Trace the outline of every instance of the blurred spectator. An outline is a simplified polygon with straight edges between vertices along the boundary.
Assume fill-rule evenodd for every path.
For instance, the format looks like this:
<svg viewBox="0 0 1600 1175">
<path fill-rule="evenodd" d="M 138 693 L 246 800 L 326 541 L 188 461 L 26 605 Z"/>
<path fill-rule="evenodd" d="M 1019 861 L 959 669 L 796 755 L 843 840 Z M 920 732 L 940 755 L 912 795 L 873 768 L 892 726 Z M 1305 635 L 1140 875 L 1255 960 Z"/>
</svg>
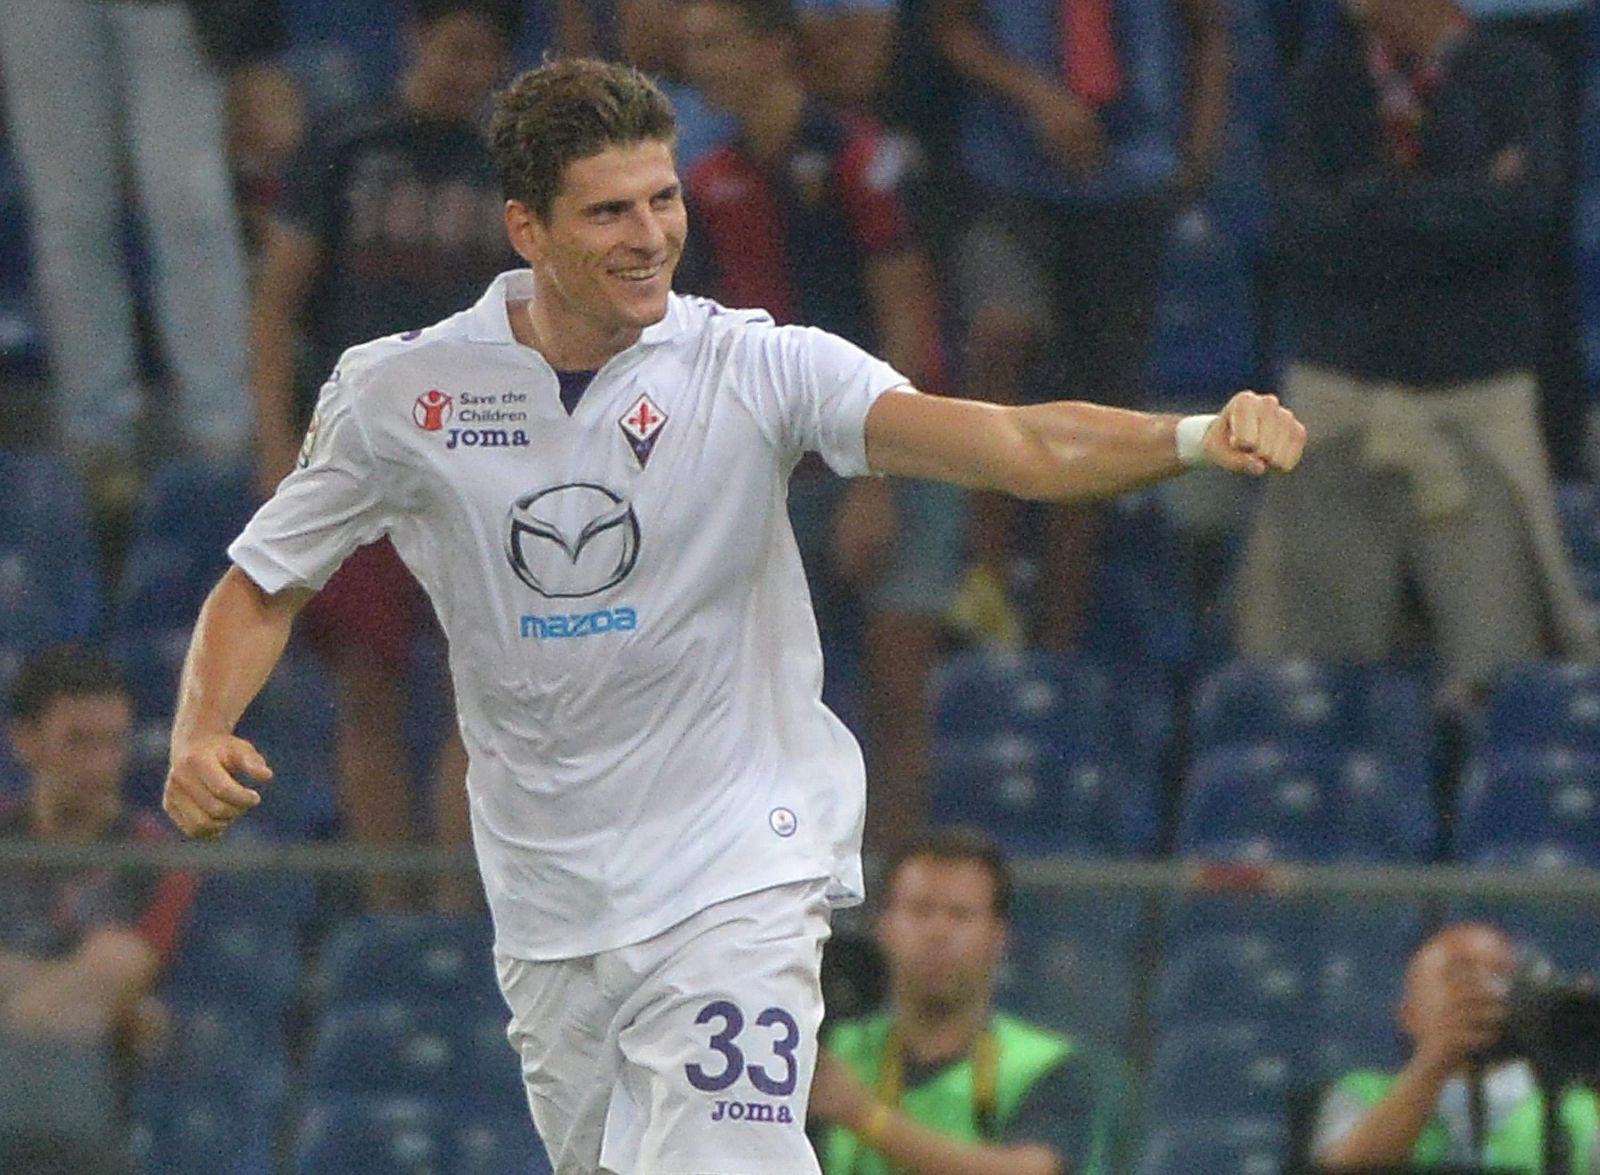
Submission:
<svg viewBox="0 0 1600 1175">
<path fill-rule="evenodd" d="M 1122 1071 L 1112 1058 L 1087 1052 L 1066 1037 L 994 1010 L 991 997 L 1009 932 L 1010 874 L 996 844 L 984 834 L 960 829 L 937 832 L 909 846 L 889 865 L 877 935 L 887 960 L 890 1010 L 839 1024 L 828 1033 L 814 1078 L 810 1106 L 812 1120 L 828 1127 L 819 1150 L 825 1175 L 994 1175 L 1107 1174 L 1125 1169 Z"/>
<path fill-rule="evenodd" d="M 1409 964 L 1397 1022 L 1415 1047 L 1399 1074 L 1360 1070 L 1340 1077 L 1322 1098 L 1314 1143 L 1316 1161 L 1326 1171 L 1364 1171 L 1406 1167 L 1461 1169 L 1482 1166 L 1498 1171 L 1543 1172 L 1543 1100 L 1525 1060 L 1509 1060 L 1474 1069 L 1473 1056 L 1491 1049 L 1499 1038 L 1517 952 L 1507 936 L 1489 925 L 1463 924 L 1444 929 L 1417 952 Z M 1593 1092 L 1573 1090 L 1563 1095 L 1562 1118 L 1571 1136 L 1573 1172 L 1589 1172 L 1600 1155 L 1600 1105 Z M 1481 1119 L 1475 1128 L 1470 1084 L 1476 1080 L 1482 1090 Z"/>
<path fill-rule="evenodd" d="M 409 32 L 411 57 L 392 106 L 319 129 L 294 168 L 267 234 L 251 316 L 251 388 L 258 416 L 257 481 L 265 496 L 291 468 L 312 415 L 317 381 L 304 378 L 300 358 L 319 376 L 333 370 L 345 347 L 435 322 L 469 305 L 496 274 L 518 264 L 505 236 L 498 181 L 480 122 L 486 100 L 506 74 L 522 17 L 516 0 L 416 0 Z M 413 641 L 432 621 L 421 591 L 385 538 L 354 554 L 305 611 L 306 632 L 334 669 L 338 698 L 336 760 L 343 820 L 350 835 L 364 843 L 395 844 L 411 838 L 408 752 L 404 714 Z M 434 803 L 435 832 L 442 843 L 465 846 L 470 836 L 464 787 L 465 755 L 453 724 L 440 756 Z M 369 886 L 368 899 L 376 908 L 404 904 L 396 880 L 378 876 Z"/>
<path fill-rule="evenodd" d="M 833 332 L 885 358 L 922 390 L 938 392 L 943 384 L 938 302 L 931 264 L 913 235 L 897 191 L 905 154 L 868 119 L 840 114 L 807 95 L 796 72 L 797 22 L 790 0 L 681 0 L 685 73 L 713 105 L 734 115 L 739 136 L 684 173 L 690 210 L 696 221 L 679 282 L 734 306 L 766 309 L 779 322 L 801 322 Z M 828 602 L 842 583 L 860 589 L 870 610 L 865 634 L 868 708 L 865 733 L 874 801 L 868 816 L 867 844 L 880 851 L 916 831 L 923 818 L 929 751 L 928 683 L 937 653 L 937 632 L 958 572 L 966 509 L 963 491 L 943 484 L 870 478 L 844 480 L 807 460 L 789 487 L 790 510 L 826 628 L 830 624 Z"/>
<path fill-rule="evenodd" d="M 6 74 L 12 137 L 30 195 L 39 286 L 48 331 L 56 425 L 99 507 L 116 514 L 130 508 L 138 489 L 137 430 L 141 395 L 132 285 L 122 233 L 131 208 L 138 211 L 149 251 L 151 298 L 178 404 L 170 419 L 178 436 L 161 444 L 164 451 L 187 445 L 218 459 L 242 459 L 249 444 L 249 418 L 244 392 L 246 280 L 226 153 L 225 61 L 208 56 L 189 5 L 176 1 L 36 0 L 0 6 L 0 66 Z M 122 190 L 124 147 L 131 198 Z"/>
<path fill-rule="evenodd" d="M 1581 473 L 1580 449 L 1584 431 L 1581 424 L 1592 406 L 1583 363 L 1573 230 L 1580 168 L 1578 142 L 1590 50 L 1587 26 L 1591 5 L 1587 0 L 1463 0 L 1463 6 L 1487 31 L 1523 37 L 1542 47 L 1556 66 L 1561 118 L 1561 164 L 1554 213 L 1543 239 L 1538 243 L 1534 270 L 1548 350 L 1539 368 L 1545 440 L 1554 465 L 1560 477 L 1575 477 Z"/>
<path fill-rule="evenodd" d="M 178 939 L 194 896 L 195 878 L 182 874 L 125 873 L 98 869 L 5 870 L 0 895 L 0 1171 L 90 1173 L 118 1170 L 127 1132 L 122 1116 L 125 1066 L 134 1055 L 159 1043 L 166 1017 L 151 992 Z M 18 671 L 12 696 L 10 738 L 29 781 L 25 797 L 0 804 L 0 838 L 65 843 L 148 842 L 166 837 L 155 819 L 124 808 L 121 791 L 131 753 L 132 701 L 118 670 L 101 655 L 75 646 L 58 646 L 31 656 Z"/>
<path fill-rule="evenodd" d="M 1366 0 L 1355 8 L 1363 22 L 1308 65 L 1294 89 L 1284 145 L 1278 242 L 1294 337 L 1283 393 L 1313 438 L 1297 477 L 1267 487 L 1241 581 L 1239 643 L 1246 656 L 1375 661 L 1394 653 L 1405 579 L 1415 579 L 1436 642 L 1446 707 L 1464 705 L 1508 662 L 1546 656 L 1591 657 L 1596 646 L 1559 532 L 1536 416 L 1537 312 L 1532 267 L 1558 188 L 1559 124 L 1550 66 L 1538 48 L 1476 29 L 1451 0 Z"/>
<path fill-rule="evenodd" d="M 957 153 L 976 186 L 975 204 L 955 266 L 968 332 L 965 383 L 975 397 L 1009 403 L 1031 398 L 1081 398 L 1131 406 L 1136 403 L 1170 221 L 1179 206 L 1196 198 L 1213 168 L 1227 116 L 1230 59 L 1222 0 L 939 0 L 936 38 L 963 85 Z M 1045 542 L 1040 642 L 1062 649 L 1075 643 L 1094 573 L 1104 514 L 1098 505 L 1054 508 Z M 1011 502 L 986 494 L 974 503 L 977 566 L 964 589 L 963 611 L 1001 643 L 1016 643 L 1022 632 L 1004 602 L 1005 573 L 1013 552 Z"/>
<path fill-rule="evenodd" d="M 900 8 L 898 0 L 798 0 L 796 6 L 800 21 L 802 75 L 809 91 L 838 107 L 861 111 L 870 110 L 882 91 L 896 45 Z"/>
</svg>

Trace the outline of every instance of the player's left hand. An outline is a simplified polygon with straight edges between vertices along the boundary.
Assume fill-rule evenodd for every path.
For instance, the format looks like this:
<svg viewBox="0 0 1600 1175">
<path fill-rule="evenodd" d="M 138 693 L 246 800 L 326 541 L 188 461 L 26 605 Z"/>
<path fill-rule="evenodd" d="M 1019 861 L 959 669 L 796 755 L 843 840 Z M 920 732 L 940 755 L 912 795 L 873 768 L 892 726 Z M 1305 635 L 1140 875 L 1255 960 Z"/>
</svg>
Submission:
<svg viewBox="0 0 1600 1175">
<path fill-rule="evenodd" d="M 1242 390 L 1230 400 L 1205 433 L 1202 443 L 1207 460 L 1226 471 L 1259 476 L 1271 472 L 1290 472 L 1299 463 L 1306 443 L 1306 427 L 1275 397 Z"/>
</svg>

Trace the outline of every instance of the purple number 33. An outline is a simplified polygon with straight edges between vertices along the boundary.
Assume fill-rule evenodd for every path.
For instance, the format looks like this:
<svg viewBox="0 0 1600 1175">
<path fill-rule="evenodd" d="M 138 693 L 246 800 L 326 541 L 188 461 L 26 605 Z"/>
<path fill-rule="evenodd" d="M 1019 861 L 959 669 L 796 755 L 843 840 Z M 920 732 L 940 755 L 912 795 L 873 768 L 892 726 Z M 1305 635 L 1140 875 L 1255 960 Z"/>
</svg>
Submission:
<svg viewBox="0 0 1600 1175">
<path fill-rule="evenodd" d="M 782 1076 L 774 1079 L 766 1065 L 748 1063 L 736 1040 L 745 1028 L 745 1017 L 738 1006 L 728 1000 L 716 1000 L 702 1007 L 695 1020 L 698 1026 L 720 1020 L 720 1026 L 709 1039 L 708 1047 L 723 1058 L 724 1063 L 719 1071 L 710 1074 L 697 1062 L 685 1066 L 686 1075 L 693 1088 L 708 1093 L 722 1092 L 730 1087 L 746 1074 L 756 1090 L 769 1096 L 780 1097 L 794 1094 L 800 1068 L 795 1053 L 800 1041 L 800 1029 L 793 1016 L 783 1008 L 769 1007 L 758 1014 L 755 1020 L 756 1027 L 766 1028 L 779 1027 L 783 1032 L 770 1045 L 773 1055 L 783 1063 Z"/>
</svg>

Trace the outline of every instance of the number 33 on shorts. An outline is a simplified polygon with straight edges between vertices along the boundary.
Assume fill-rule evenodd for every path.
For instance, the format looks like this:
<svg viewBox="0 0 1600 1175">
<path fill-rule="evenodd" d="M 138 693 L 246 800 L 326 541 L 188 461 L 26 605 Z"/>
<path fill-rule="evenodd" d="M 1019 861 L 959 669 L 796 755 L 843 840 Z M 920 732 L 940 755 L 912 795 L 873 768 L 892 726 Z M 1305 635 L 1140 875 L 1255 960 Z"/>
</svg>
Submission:
<svg viewBox="0 0 1600 1175">
<path fill-rule="evenodd" d="M 702 1093 L 730 1095 L 715 1101 L 711 1121 L 742 1120 L 791 1124 L 794 1120 L 792 1107 L 746 1096 L 744 1086 L 766 1098 L 788 1098 L 796 1092 L 801 1068 L 796 1052 L 801 1042 L 801 1030 L 793 1015 L 782 1007 L 767 1007 L 754 1016 L 752 1031 L 746 1032 L 747 1020 L 742 1008 L 728 1000 L 714 1000 L 702 1006 L 694 1022 L 710 1032 L 705 1044 L 711 1055 L 704 1064 L 697 1061 L 683 1067 L 690 1085 Z"/>
</svg>

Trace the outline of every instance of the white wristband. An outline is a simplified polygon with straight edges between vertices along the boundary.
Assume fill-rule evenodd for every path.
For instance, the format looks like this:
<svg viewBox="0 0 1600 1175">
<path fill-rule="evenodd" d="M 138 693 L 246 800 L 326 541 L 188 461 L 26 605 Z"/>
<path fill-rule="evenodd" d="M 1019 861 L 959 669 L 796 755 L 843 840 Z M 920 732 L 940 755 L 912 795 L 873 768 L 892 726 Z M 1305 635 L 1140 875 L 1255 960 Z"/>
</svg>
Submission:
<svg viewBox="0 0 1600 1175">
<path fill-rule="evenodd" d="M 1193 468 L 1210 463 L 1203 448 L 1204 438 L 1211 425 L 1217 418 L 1217 414 L 1197 414 L 1183 417 L 1176 425 L 1175 434 L 1176 451 L 1179 462 L 1186 468 Z"/>
</svg>

